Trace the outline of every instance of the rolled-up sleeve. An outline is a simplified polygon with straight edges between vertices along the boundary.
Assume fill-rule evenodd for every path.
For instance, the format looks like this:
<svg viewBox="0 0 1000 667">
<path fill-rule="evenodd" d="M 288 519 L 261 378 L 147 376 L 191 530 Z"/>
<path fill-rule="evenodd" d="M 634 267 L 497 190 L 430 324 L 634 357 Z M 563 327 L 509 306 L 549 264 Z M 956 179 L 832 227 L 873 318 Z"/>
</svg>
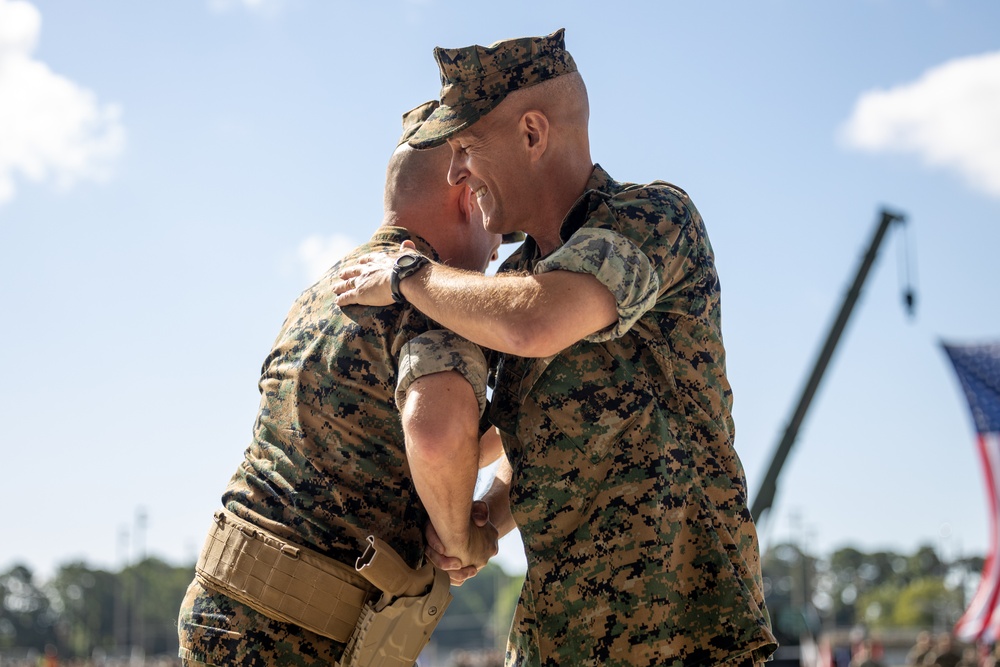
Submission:
<svg viewBox="0 0 1000 667">
<path fill-rule="evenodd" d="M 592 274 L 612 292 L 616 300 L 619 321 L 605 329 L 585 338 L 588 342 L 601 342 L 621 337 L 647 311 L 655 305 L 660 287 L 660 281 L 647 256 L 632 241 L 615 231 L 599 228 L 583 228 L 574 233 L 566 243 L 535 266 L 534 273 L 538 274 L 558 270 Z"/>
<path fill-rule="evenodd" d="M 486 404 L 486 382 L 488 369 L 484 354 L 479 346 L 446 329 L 436 329 L 421 334 L 411 339 L 403 345 L 400 353 L 397 385 L 395 395 L 397 406 L 401 411 L 405 402 L 407 391 L 413 382 L 423 376 L 445 371 L 457 371 L 465 377 L 472 387 L 479 403 L 480 415 L 484 412 Z"/>
</svg>

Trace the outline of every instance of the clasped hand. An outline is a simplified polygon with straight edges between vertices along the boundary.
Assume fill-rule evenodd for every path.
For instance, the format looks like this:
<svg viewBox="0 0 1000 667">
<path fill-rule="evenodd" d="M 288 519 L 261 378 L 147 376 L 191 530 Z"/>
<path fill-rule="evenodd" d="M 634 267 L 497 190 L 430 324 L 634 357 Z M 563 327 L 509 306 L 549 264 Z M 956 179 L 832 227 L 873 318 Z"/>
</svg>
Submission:
<svg viewBox="0 0 1000 667">
<path fill-rule="evenodd" d="M 489 519 L 489 508 L 484 501 L 474 501 L 470 521 L 468 542 L 464 547 L 449 549 L 443 542 L 430 522 L 426 525 L 425 534 L 427 545 L 425 552 L 426 556 L 436 567 L 447 572 L 453 586 L 460 586 L 468 579 L 476 575 L 498 551 L 498 531 Z"/>
</svg>

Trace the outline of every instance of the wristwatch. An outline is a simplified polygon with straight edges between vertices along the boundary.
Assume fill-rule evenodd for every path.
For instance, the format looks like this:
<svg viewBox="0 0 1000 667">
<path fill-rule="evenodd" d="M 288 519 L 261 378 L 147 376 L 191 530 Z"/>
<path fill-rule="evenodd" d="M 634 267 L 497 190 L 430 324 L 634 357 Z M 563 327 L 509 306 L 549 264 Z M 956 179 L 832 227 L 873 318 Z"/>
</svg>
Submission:
<svg viewBox="0 0 1000 667">
<path fill-rule="evenodd" d="M 405 303 L 406 301 L 400 290 L 400 282 L 405 278 L 415 273 L 430 262 L 428 258 L 422 255 L 414 253 L 407 253 L 399 256 L 396 260 L 393 266 L 390 279 L 390 289 L 393 300 L 397 303 Z"/>
</svg>

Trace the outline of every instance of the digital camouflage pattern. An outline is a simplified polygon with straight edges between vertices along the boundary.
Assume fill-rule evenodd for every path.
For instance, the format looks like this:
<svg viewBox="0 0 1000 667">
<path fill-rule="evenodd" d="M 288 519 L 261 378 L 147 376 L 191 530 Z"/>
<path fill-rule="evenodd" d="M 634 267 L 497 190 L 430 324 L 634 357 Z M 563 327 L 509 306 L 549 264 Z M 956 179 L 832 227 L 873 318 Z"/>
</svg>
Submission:
<svg viewBox="0 0 1000 667">
<path fill-rule="evenodd" d="M 565 49 L 563 28 L 545 37 L 528 37 L 499 41 L 487 47 L 476 45 L 453 49 L 435 48 L 434 55 L 439 68 L 442 86 L 439 105 L 408 141 L 413 148 L 428 148 L 442 144 L 450 136 L 471 125 L 496 106 L 510 93 L 577 70 L 575 62 Z"/>
<path fill-rule="evenodd" d="M 430 100 L 404 113 L 402 119 L 403 131 L 397 143 L 397 148 L 404 143 L 408 142 L 420 127 L 421 125 L 439 105 L 438 100 Z"/>
<path fill-rule="evenodd" d="M 413 484 L 406 456 L 401 421 L 395 399 L 399 364 L 412 367 L 404 358 L 408 351 L 420 356 L 419 374 L 456 369 L 474 383 L 483 383 L 482 359 L 468 366 L 463 355 L 422 352 L 418 337 L 437 327 L 411 306 L 337 308 L 332 287 L 340 269 L 338 262 L 314 285 L 302 293 L 293 306 L 263 366 L 260 380 L 261 402 L 251 443 L 222 497 L 223 505 L 234 514 L 287 540 L 353 566 L 370 534 L 384 540 L 413 568 L 423 563 L 423 527 L 428 519 Z M 236 655 L 246 657 L 244 664 L 315 664 L 308 660 L 340 655 L 343 645 L 288 624 L 275 622 L 221 595 L 203 589 L 193 583 L 179 619 L 181 656 L 216 664 L 233 664 Z M 403 240 L 412 239 L 421 253 L 435 257 L 432 247 L 403 228 L 383 227 L 364 245 L 352 252 L 343 262 L 374 251 L 395 252 Z"/>
<path fill-rule="evenodd" d="M 208 589 L 195 579 L 190 585 L 181 606 L 179 618 L 182 663 L 185 667 L 203 665 L 244 665 L 248 667 L 270 667 L 277 664 L 293 667 L 329 667 L 341 659 L 344 645 L 290 624 L 271 619 L 236 601 L 223 594 Z"/>
<path fill-rule="evenodd" d="M 406 342 L 400 356 L 399 375 L 395 394 L 395 398 L 399 411 L 403 408 L 408 388 L 418 378 L 438 372 L 443 369 L 458 369 L 470 382 L 475 392 L 481 416 L 487 403 L 486 386 L 488 369 L 482 349 L 475 344 L 447 329 L 436 329 L 420 335 Z"/>
<path fill-rule="evenodd" d="M 586 192 L 566 217 L 560 234 L 566 243 L 579 230 L 606 230 L 576 247 L 580 272 L 607 266 L 599 238 L 639 247 L 653 273 L 659 289 L 655 304 L 619 336 L 600 343 L 582 341 L 545 360 L 503 355 L 498 362 L 490 418 L 500 429 L 513 471 L 511 506 L 525 546 L 528 568 L 508 646 L 508 666 L 583 665 L 620 666 L 758 664 L 776 648 L 764 608 L 756 533 L 749 511 L 743 469 L 733 446 L 732 393 L 726 377 L 720 318 L 720 290 L 712 250 L 700 216 L 683 191 L 660 181 L 644 186 L 617 183 L 596 165 Z M 504 265 L 501 271 L 532 271 L 539 262 L 537 247 L 530 238 Z M 573 269 L 566 254 L 548 268 Z"/>
<path fill-rule="evenodd" d="M 619 337 L 629 330 L 638 319 L 656 304 L 660 289 L 659 277 L 647 256 L 633 243 L 614 230 L 598 229 L 579 229 L 559 248 L 536 264 L 533 269 L 535 274 L 558 270 L 588 273 L 595 276 L 615 297 L 620 320 L 604 330 L 584 338 L 590 342 L 602 342 Z"/>
</svg>

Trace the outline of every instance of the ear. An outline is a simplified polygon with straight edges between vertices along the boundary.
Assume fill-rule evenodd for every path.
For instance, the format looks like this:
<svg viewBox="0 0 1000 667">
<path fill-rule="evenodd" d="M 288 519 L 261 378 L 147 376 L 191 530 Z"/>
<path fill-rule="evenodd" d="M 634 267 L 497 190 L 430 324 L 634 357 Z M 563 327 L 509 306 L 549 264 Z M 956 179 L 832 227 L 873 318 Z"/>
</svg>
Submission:
<svg viewBox="0 0 1000 667">
<path fill-rule="evenodd" d="M 531 155 L 532 161 L 540 159 L 546 150 L 550 127 L 547 116 L 541 110 L 529 110 L 522 115 L 520 124 L 525 147 Z"/>
</svg>

